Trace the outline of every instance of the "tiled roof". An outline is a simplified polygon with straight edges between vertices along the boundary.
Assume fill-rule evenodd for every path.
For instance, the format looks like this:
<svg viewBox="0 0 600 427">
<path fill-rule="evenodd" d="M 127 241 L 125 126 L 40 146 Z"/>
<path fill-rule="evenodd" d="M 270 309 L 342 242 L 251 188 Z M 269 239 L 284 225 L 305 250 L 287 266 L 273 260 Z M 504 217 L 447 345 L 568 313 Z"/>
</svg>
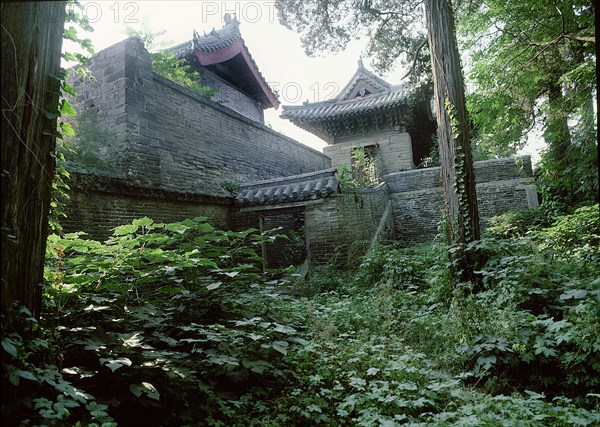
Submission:
<svg viewBox="0 0 600 427">
<path fill-rule="evenodd" d="M 241 38 L 241 34 L 238 20 L 232 19 L 222 28 L 218 30 L 213 29 L 209 34 L 205 34 L 201 36 L 196 32 L 194 32 L 193 42 L 196 49 L 204 52 L 208 52 L 222 49 L 227 47 L 237 40 Z"/>
<path fill-rule="evenodd" d="M 175 46 L 170 49 L 176 57 L 181 58 L 185 57 L 194 52 L 195 49 L 204 52 L 210 52 L 226 48 L 241 37 L 239 22 L 234 18 L 227 20 L 224 27 L 217 30 L 213 28 L 208 34 L 199 35 L 194 29 L 192 40 L 187 41 Z"/>
<path fill-rule="evenodd" d="M 239 21 L 227 14 L 224 16 L 225 26 L 217 30 L 213 29 L 207 34 L 200 35 L 194 30 L 192 40 L 180 44 L 168 49 L 178 58 L 196 59 L 200 65 L 207 67 L 232 60 L 241 54 L 245 67 L 241 70 L 235 70 L 237 79 L 242 80 L 249 85 L 242 90 L 238 82 L 232 82 L 228 77 L 224 78 L 241 90 L 246 92 L 254 99 L 260 103 L 263 108 L 279 108 L 279 100 L 264 78 L 248 49 L 241 35 Z"/>
<path fill-rule="evenodd" d="M 358 132 L 366 133 L 372 130 L 379 130 L 386 126 L 395 127 L 403 127 L 410 112 L 409 99 L 412 89 L 410 85 L 392 85 L 365 69 L 360 59 L 357 70 L 349 82 L 335 98 L 327 101 L 283 106 L 281 117 L 289 120 L 298 126 L 330 143 L 334 143 L 336 137 L 343 135 L 352 135 Z"/>
<path fill-rule="evenodd" d="M 408 89 L 403 86 L 393 88 L 391 92 L 380 93 L 358 97 L 348 100 L 340 101 L 336 99 L 317 103 L 313 103 L 297 106 L 284 106 L 281 117 L 289 119 L 314 120 L 340 118 L 371 112 L 379 111 L 402 105 L 406 100 L 408 93 Z"/>
<path fill-rule="evenodd" d="M 326 170 L 288 177 L 243 184 L 235 200 L 236 205 L 241 206 L 271 205 L 289 203 L 316 199 L 328 197 L 338 192 L 338 181 L 335 175 L 335 169 L 328 169 Z"/>
<path fill-rule="evenodd" d="M 347 100 L 357 85 L 362 82 L 366 82 L 372 86 L 378 89 L 378 92 L 389 92 L 391 89 L 391 85 L 387 82 L 365 68 L 361 58 L 358 63 L 358 69 L 348 83 L 339 93 L 336 97 L 337 100 Z"/>
</svg>

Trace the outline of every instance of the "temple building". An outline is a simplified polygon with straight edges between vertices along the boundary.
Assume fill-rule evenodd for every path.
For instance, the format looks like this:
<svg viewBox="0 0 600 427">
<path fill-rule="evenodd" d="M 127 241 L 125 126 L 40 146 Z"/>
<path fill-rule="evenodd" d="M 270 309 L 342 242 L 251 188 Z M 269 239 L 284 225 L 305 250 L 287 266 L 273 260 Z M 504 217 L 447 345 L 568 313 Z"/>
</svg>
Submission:
<svg viewBox="0 0 600 427">
<path fill-rule="evenodd" d="M 211 99 L 254 121 L 264 124 L 264 108 L 279 108 L 279 101 L 259 70 L 248 49 L 241 35 L 239 21 L 227 13 L 224 17 L 225 26 L 218 30 L 212 29 L 211 33 L 201 35 L 194 31 L 192 40 L 177 45 L 170 49 L 176 57 L 186 59 L 193 69 L 201 73 L 201 85 L 220 89 Z"/>
<path fill-rule="evenodd" d="M 431 114 L 428 97 L 419 97 L 414 89 L 408 85 L 391 85 L 365 68 L 360 59 L 358 68 L 349 82 L 334 99 L 295 106 L 284 106 L 281 117 L 287 119 L 324 140 L 328 144 L 322 151 L 332 159 L 332 167 L 343 165 L 352 166 L 352 150 L 361 148 L 366 155 L 374 159 L 380 176 L 396 172 L 413 169 L 421 165 L 432 147 L 435 130 L 435 122 Z"/>
</svg>

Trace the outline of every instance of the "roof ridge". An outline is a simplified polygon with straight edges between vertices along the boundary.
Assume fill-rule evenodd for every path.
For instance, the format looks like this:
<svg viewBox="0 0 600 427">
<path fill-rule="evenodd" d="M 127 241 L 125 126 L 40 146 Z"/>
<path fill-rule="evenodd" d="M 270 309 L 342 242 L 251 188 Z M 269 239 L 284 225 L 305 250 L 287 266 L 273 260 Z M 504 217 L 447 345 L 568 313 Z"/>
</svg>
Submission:
<svg viewBox="0 0 600 427">
<path fill-rule="evenodd" d="M 283 177 L 274 178 L 263 180 L 239 184 L 242 189 L 250 189 L 253 187 L 258 187 L 262 186 L 266 184 L 274 184 L 291 181 L 298 179 L 302 179 L 307 180 L 311 178 L 317 177 L 321 175 L 333 175 L 336 171 L 336 167 L 327 169 L 300 174 Z"/>
<path fill-rule="evenodd" d="M 335 99 L 342 100 L 350 94 L 354 88 L 362 78 L 373 83 L 383 89 L 383 91 L 390 90 L 391 84 L 376 75 L 365 67 L 362 63 L 362 58 L 359 62 L 358 67 L 354 74 L 350 80 L 346 85 L 339 93 Z"/>
<path fill-rule="evenodd" d="M 286 110 L 290 111 L 313 110 L 326 107 L 349 106 L 351 105 L 367 103 L 373 101 L 385 100 L 387 98 L 405 95 L 411 87 L 405 86 L 398 86 L 397 89 L 389 92 L 382 92 L 374 94 L 371 94 L 355 98 L 343 100 L 333 100 L 316 103 L 312 103 L 300 105 L 283 105 L 283 111 L 284 115 Z"/>
</svg>

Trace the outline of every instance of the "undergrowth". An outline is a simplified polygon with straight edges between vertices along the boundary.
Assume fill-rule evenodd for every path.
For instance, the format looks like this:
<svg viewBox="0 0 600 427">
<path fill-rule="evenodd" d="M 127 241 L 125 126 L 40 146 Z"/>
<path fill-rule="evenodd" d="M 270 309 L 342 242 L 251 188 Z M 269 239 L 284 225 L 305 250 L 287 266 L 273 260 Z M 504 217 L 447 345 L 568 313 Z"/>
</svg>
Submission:
<svg viewBox="0 0 600 427">
<path fill-rule="evenodd" d="M 447 271 L 447 248 L 439 244 L 411 248 L 381 247 L 341 270 L 332 264 L 311 269 L 305 280 L 291 283 L 262 270 L 261 245 L 275 237 L 252 230 L 241 233 L 216 230 L 202 218 L 171 224 L 157 224 L 146 217 L 117 228 L 107 243 L 94 242 L 79 234 L 49 238 L 43 317 L 37 321 L 24 309 L 15 308 L 12 318 L 3 319 L 3 382 L 2 425 L 301 426 L 311 425 L 410 426 L 599 426 L 600 338 L 600 228 L 597 204 L 545 223 L 536 219 L 534 212 L 507 215 L 497 220 L 484 238 L 471 244 L 472 253 L 482 254 L 477 293 L 452 287 Z"/>
</svg>

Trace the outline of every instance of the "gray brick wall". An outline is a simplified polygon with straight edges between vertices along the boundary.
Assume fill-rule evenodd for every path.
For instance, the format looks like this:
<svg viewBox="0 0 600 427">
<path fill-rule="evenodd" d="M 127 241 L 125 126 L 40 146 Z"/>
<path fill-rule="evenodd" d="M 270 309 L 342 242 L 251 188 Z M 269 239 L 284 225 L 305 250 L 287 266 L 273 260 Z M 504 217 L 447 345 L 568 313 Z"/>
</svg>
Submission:
<svg viewBox="0 0 600 427">
<path fill-rule="evenodd" d="M 440 179 L 440 167 L 420 169 L 387 175 L 383 177 L 388 185 L 394 210 L 395 237 L 406 245 L 429 242 L 439 237 L 439 226 L 443 217 L 444 205 L 444 197 Z M 511 210 L 537 207 L 537 195 L 532 172 L 531 160 L 529 156 L 482 161 L 474 163 L 478 204 L 481 226 L 485 228 L 490 218 Z"/>
<path fill-rule="evenodd" d="M 336 198 L 340 220 L 340 240 L 344 243 L 351 243 L 357 240 L 362 240 L 369 241 L 373 238 L 387 205 L 388 199 L 387 188 L 386 184 L 382 184 L 375 189 L 347 190 L 343 194 L 339 194 Z"/>
<path fill-rule="evenodd" d="M 71 81 L 79 96 L 73 101 L 77 109 L 90 108 L 97 109 L 101 127 L 125 142 L 124 154 L 120 158 L 113 175 L 124 180 L 127 186 L 137 188 L 140 196 L 155 190 L 164 192 L 165 207 L 169 206 L 168 199 L 180 193 L 212 198 L 220 198 L 223 204 L 230 195 L 222 187 L 225 182 L 240 183 L 304 173 L 329 168 L 332 163 L 327 156 L 215 102 L 211 101 L 152 72 L 150 56 L 139 39 L 129 38 L 96 54 L 89 62 L 95 81 L 83 80 L 73 77 Z M 69 221 L 67 227 L 70 231 L 95 227 L 88 220 L 92 217 L 84 213 L 77 215 L 76 209 L 87 211 L 83 201 L 92 199 L 87 197 L 68 209 L 82 222 Z M 130 207 L 132 214 L 122 213 L 123 222 L 142 210 L 129 196 L 125 204 Z M 227 216 L 224 210 L 218 220 L 222 223 L 227 223 Z M 118 197 L 121 191 L 117 188 L 113 196 Z"/>
<path fill-rule="evenodd" d="M 147 216 L 157 222 L 167 223 L 202 216 L 206 217 L 208 222 L 217 227 L 227 228 L 230 204 L 226 199 L 209 198 L 192 194 L 170 193 L 160 189 L 141 191 L 136 187 L 114 178 L 77 174 L 72 174 L 70 198 L 66 208 L 67 218 L 61 219 L 61 223 L 66 232 L 79 231 L 87 232 L 90 238 L 102 240 L 110 236 L 115 227 L 128 223 L 137 218 Z"/>
<path fill-rule="evenodd" d="M 305 221 L 306 235 L 309 242 L 309 255 L 311 263 L 324 264 L 331 260 L 331 257 L 339 243 L 340 233 L 340 223 L 337 206 L 335 198 L 329 198 L 323 199 L 318 203 L 310 204 L 306 206 L 305 215 Z"/>
<path fill-rule="evenodd" d="M 327 156 L 248 119 L 220 105 L 204 100 L 194 93 L 176 85 L 159 76 L 154 77 L 156 95 L 167 108 L 163 108 L 157 122 L 162 143 L 161 150 L 163 185 L 168 188 L 179 188 L 183 186 L 190 186 L 206 193 L 220 193 L 222 184 L 227 181 L 241 183 L 287 176 L 330 168 L 330 160 Z"/>
<path fill-rule="evenodd" d="M 236 88 L 213 73 L 207 70 L 202 70 L 200 84 L 214 88 L 218 88 L 220 90 L 213 96 L 212 100 L 221 104 L 235 111 L 248 119 L 264 124 L 264 112 L 261 106 L 247 95 L 241 92 Z"/>
</svg>

